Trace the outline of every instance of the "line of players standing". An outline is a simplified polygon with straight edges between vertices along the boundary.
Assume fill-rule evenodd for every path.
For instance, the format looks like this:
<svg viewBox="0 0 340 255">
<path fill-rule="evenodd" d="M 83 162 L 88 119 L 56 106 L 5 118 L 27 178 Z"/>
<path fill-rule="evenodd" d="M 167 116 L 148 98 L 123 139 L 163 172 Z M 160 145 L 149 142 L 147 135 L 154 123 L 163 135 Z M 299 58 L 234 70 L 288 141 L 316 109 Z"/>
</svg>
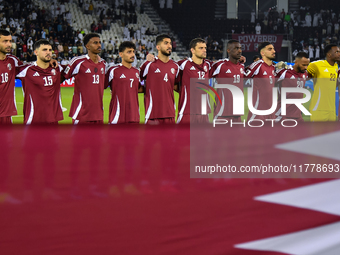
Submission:
<svg viewBox="0 0 340 255">
<path fill-rule="evenodd" d="M 201 115 L 201 90 L 190 89 L 190 82 L 194 80 L 208 87 L 210 78 L 228 79 L 243 91 L 243 78 L 253 78 L 253 96 L 254 107 L 259 110 L 266 110 L 272 107 L 272 90 L 277 80 L 282 87 L 303 87 L 307 78 L 327 78 L 329 84 L 323 85 L 315 81 L 315 90 L 311 103 L 312 115 L 311 120 L 316 121 L 336 120 L 334 95 L 338 74 L 338 67 L 336 62 L 340 60 L 339 48 L 335 45 L 328 45 L 325 50 L 326 60 L 309 63 L 308 55 L 302 52 L 297 55 L 294 68 L 275 70 L 273 63 L 275 56 L 274 46 L 267 41 L 258 46 L 262 58 L 245 69 L 240 42 L 231 39 L 227 46 L 228 58 L 213 63 L 206 59 L 206 42 L 199 38 L 193 39 L 189 45 L 192 57 L 175 63 L 170 57 L 172 48 L 171 39 L 168 35 L 159 35 L 156 39 L 157 57 L 148 56 L 148 60 L 138 69 L 131 67 L 135 57 L 135 45 L 131 42 L 124 42 L 120 45 L 119 54 L 122 59 L 122 64 L 107 67 L 105 62 L 97 55 L 102 51 L 99 34 L 91 33 L 84 37 L 84 42 L 89 54 L 73 58 L 67 67 L 53 66 L 51 45 L 45 40 L 39 40 L 34 47 L 37 61 L 23 66 L 21 62 L 10 54 L 11 35 L 5 30 L 0 30 L 0 70 L 1 74 L 0 97 L 0 123 L 11 123 L 11 116 L 17 114 L 15 103 L 14 84 L 15 76 L 22 80 L 24 95 L 24 124 L 43 123 L 50 123 L 54 124 L 63 119 L 61 104 L 60 85 L 61 77 L 68 79 L 75 76 L 74 93 L 69 115 L 75 124 L 82 123 L 103 123 L 103 90 L 109 86 L 113 92 L 110 104 L 109 123 L 113 124 L 124 123 L 139 123 L 139 112 L 138 93 L 144 93 L 145 115 L 145 123 L 153 124 L 166 123 L 175 123 L 175 109 L 174 90 L 179 92 L 179 106 L 177 123 L 205 123 L 209 121 L 207 115 Z M 234 116 L 232 110 L 232 93 L 226 89 L 218 89 L 222 104 L 217 103 L 215 110 L 215 118 L 224 118 L 239 122 L 241 116 Z M 273 115 L 267 116 L 258 116 L 249 112 L 247 120 L 261 119 L 292 118 L 303 122 L 300 110 L 294 105 L 290 105 L 287 110 L 287 116 Z M 287 97 L 302 98 L 302 93 L 290 93 Z"/>
</svg>

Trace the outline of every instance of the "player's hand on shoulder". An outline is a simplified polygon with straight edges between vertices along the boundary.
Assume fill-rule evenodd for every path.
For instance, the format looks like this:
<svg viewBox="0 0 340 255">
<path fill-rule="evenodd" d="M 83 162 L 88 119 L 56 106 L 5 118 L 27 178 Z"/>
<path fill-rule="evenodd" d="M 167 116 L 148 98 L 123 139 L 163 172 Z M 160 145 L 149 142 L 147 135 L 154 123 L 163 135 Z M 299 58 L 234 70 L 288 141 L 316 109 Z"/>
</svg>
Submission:
<svg viewBox="0 0 340 255">
<path fill-rule="evenodd" d="M 244 64 L 246 61 L 246 57 L 245 56 L 241 56 L 239 60 L 239 63 Z"/>
<path fill-rule="evenodd" d="M 57 61 L 58 60 L 52 59 L 51 58 L 50 64 L 53 68 L 57 68 L 59 65 Z"/>
<path fill-rule="evenodd" d="M 155 56 L 153 54 L 149 53 L 146 57 L 146 60 L 150 62 L 156 61 L 155 60 Z"/>
</svg>

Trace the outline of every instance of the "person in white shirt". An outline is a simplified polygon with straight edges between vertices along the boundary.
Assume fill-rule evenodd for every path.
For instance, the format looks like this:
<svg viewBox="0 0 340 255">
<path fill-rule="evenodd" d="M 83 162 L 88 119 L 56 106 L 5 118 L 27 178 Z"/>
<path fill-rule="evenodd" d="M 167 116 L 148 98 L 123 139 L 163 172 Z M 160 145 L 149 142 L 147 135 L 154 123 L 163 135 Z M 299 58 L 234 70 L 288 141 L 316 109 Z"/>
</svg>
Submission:
<svg viewBox="0 0 340 255">
<path fill-rule="evenodd" d="M 168 9 L 172 9 L 173 7 L 173 0 L 167 0 L 167 7 Z"/>
<path fill-rule="evenodd" d="M 312 23 L 312 18 L 309 12 L 308 12 L 305 17 L 306 25 L 307 27 L 311 27 Z"/>
<path fill-rule="evenodd" d="M 314 58 L 314 47 L 310 45 L 309 48 L 309 59 L 312 61 Z"/>
<path fill-rule="evenodd" d="M 251 21 L 249 22 L 254 23 L 255 23 L 255 18 L 256 14 L 254 10 L 252 10 L 251 15 Z"/>
<path fill-rule="evenodd" d="M 83 35 L 84 34 L 80 33 L 78 35 L 79 40 L 82 42 L 83 40 Z"/>
<path fill-rule="evenodd" d="M 159 5 L 161 9 L 164 9 L 165 5 L 165 0 L 159 0 Z"/>
<path fill-rule="evenodd" d="M 320 58 L 320 49 L 319 45 L 317 45 L 315 51 L 315 60 L 319 60 Z"/>
<path fill-rule="evenodd" d="M 315 13 L 313 17 L 313 27 L 317 27 L 318 26 L 319 14 L 317 13 Z"/>
<path fill-rule="evenodd" d="M 60 14 L 64 14 L 66 11 L 64 3 L 61 3 L 60 6 Z"/>
<path fill-rule="evenodd" d="M 141 34 L 144 35 L 145 35 L 146 31 L 146 28 L 144 24 L 142 25 L 140 31 L 141 29 Z"/>
<path fill-rule="evenodd" d="M 261 34 L 261 27 L 259 23 L 258 22 L 255 28 L 256 34 Z"/>
<path fill-rule="evenodd" d="M 34 10 L 32 13 L 32 20 L 35 21 L 37 17 L 37 14 Z"/>
</svg>

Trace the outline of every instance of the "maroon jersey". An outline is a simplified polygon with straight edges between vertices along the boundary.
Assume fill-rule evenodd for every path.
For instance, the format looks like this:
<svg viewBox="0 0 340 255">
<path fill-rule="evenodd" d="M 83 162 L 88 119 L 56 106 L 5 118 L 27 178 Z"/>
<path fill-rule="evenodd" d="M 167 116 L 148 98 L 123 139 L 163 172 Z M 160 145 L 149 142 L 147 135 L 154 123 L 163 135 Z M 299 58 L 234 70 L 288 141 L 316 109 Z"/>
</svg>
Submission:
<svg viewBox="0 0 340 255">
<path fill-rule="evenodd" d="M 308 77 L 308 73 L 307 72 L 301 73 L 296 72 L 293 68 L 288 68 L 290 69 L 284 69 L 278 70 L 277 74 L 279 86 L 278 105 L 277 112 L 276 110 L 276 115 L 280 120 L 281 112 L 281 88 L 285 87 L 300 88 L 304 88 L 305 83 Z M 302 118 L 301 110 L 294 104 L 287 104 L 286 107 L 286 117 L 297 119 Z M 304 94 L 302 93 L 287 93 L 285 98 L 292 99 L 302 99 Z"/>
<path fill-rule="evenodd" d="M 60 86 L 60 79 L 61 71 L 63 70 L 61 66 L 55 69 L 50 66 L 45 69 L 40 68 L 35 62 L 32 64 L 20 67 L 20 73 L 16 76 L 22 80 L 24 95 L 24 104 L 23 108 L 24 116 L 24 124 L 43 123 L 51 123 L 63 120 L 63 116 L 61 103 Z"/>
<path fill-rule="evenodd" d="M 212 67 L 211 72 L 213 78 L 216 78 L 216 82 L 222 84 L 228 84 L 233 85 L 239 88 L 243 92 L 244 65 L 240 63 L 234 64 L 229 59 L 226 59 L 215 62 Z M 229 89 L 222 89 L 216 89 L 222 101 L 222 106 L 219 100 L 216 100 L 216 105 L 214 113 L 216 118 L 220 116 L 233 116 L 233 98 L 232 94 Z"/>
<path fill-rule="evenodd" d="M 22 65 L 22 62 L 14 56 L 10 54 L 7 54 L 5 59 L 0 61 L 0 76 L 1 74 L 0 81 L 0 117 L 3 117 L 17 115 L 17 112 L 15 100 L 15 83 L 16 67 Z"/>
<path fill-rule="evenodd" d="M 246 77 L 253 78 L 253 96 L 252 94 L 253 104 L 254 108 L 260 110 L 269 110 L 272 105 L 272 97 L 273 89 L 275 81 L 275 67 L 273 64 L 269 66 L 261 59 L 256 62 L 252 63 L 246 73 Z M 255 114 L 249 113 L 248 116 L 248 120 L 252 120 L 257 117 L 264 118 L 264 116 L 256 116 Z"/>
<path fill-rule="evenodd" d="M 139 113 L 138 90 L 140 85 L 139 70 L 133 67 L 130 68 L 130 69 L 121 64 L 114 66 L 110 67 L 107 73 L 106 81 L 107 83 L 106 87 L 110 86 L 112 90 L 112 96 L 110 104 L 109 117 L 109 123 L 113 124 L 122 123 L 139 123 L 140 119 Z"/>
<path fill-rule="evenodd" d="M 175 118 L 174 84 L 175 86 L 176 78 L 178 77 L 179 69 L 178 65 L 172 60 L 170 60 L 166 63 L 163 62 L 156 57 L 155 61 L 153 62 L 146 61 L 140 68 L 141 72 L 141 78 L 146 81 L 145 90 L 145 96 L 144 101 L 146 114 L 145 115 L 145 123 L 147 123 L 148 119 L 171 118 Z"/>
<path fill-rule="evenodd" d="M 64 72 L 65 79 L 75 77 L 74 88 L 74 93 L 69 116 L 78 121 L 103 121 L 103 94 L 105 79 L 105 67 L 106 63 L 102 58 L 97 64 L 92 61 L 88 55 L 83 55 L 72 59 Z"/>
<path fill-rule="evenodd" d="M 209 86 L 209 73 L 211 65 L 209 61 L 203 59 L 203 63 L 199 65 L 193 62 L 191 58 L 179 61 L 178 64 L 180 68 L 179 79 L 180 83 L 179 104 L 179 111 L 177 123 L 179 123 L 184 115 L 191 114 L 201 114 L 201 94 L 205 93 L 204 91 L 199 89 L 195 89 L 195 93 L 190 93 L 190 82 L 201 82 Z"/>
</svg>

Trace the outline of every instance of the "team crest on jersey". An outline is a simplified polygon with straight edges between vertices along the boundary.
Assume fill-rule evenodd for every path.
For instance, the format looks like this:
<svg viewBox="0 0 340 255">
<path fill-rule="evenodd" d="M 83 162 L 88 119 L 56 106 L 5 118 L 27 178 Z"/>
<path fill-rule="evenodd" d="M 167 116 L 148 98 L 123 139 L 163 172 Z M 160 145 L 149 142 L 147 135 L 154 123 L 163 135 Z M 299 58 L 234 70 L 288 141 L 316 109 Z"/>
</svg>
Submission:
<svg viewBox="0 0 340 255">
<path fill-rule="evenodd" d="M 243 68 L 240 68 L 240 72 L 242 73 L 243 72 Z"/>
<path fill-rule="evenodd" d="M 175 74 L 175 69 L 173 68 L 171 68 L 171 73 L 174 74 Z"/>
<path fill-rule="evenodd" d="M 101 73 L 104 74 L 104 68 L 101 68 Z"/>
<path fill-rule="evenodd" d="M 275 75 L 275 71 L 273 69 L 272 74 Z"/>
<path fill-rule="evenodd" d="M 139 80 L 139 75 L 140 74 L 136 73 L 136 76 Z"/>
<path fill-rule="evenodd" d="M 203 68 L 205 72 L 209 71 L 207 70 L 207 66 L 203 66 L 205 67 Z"/>
<path fill-rule="evenodd" d="M 56 75 L 56 70 L 54 69 L 52 69 L 51 72 L 53 75 Z"/>
<path fill-rule="evenodd" d="M 9 63 L 7 66 L 10 71 L 12 69 L 12 65 Z"/>
<path fill-rule="evenodd" d="M 304 81 L 306 78 L 304 74 L 303 77 Z"/>
</svg>

